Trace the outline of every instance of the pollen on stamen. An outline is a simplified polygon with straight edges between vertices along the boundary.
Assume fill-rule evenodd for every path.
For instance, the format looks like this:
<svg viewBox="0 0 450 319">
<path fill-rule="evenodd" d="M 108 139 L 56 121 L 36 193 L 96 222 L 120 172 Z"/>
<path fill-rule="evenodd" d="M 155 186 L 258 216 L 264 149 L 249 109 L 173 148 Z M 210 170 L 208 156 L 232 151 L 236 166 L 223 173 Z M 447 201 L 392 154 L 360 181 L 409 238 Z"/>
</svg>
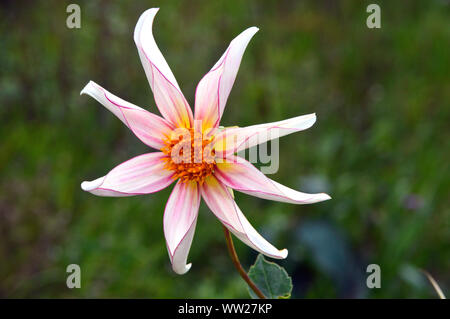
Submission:
<svg viewBox="0 0 450 319">
<path fill-rule="evenodd" d="M 171 171 L 175 172 L 173 179 L 180 179 L 182 182 L 193 181 L 197 182 L 201 185 L 207 177 L 213 174 L 215 168 L 214 153 L 212 146 L 213 137 L 205 138 L 202 134 L 195 131 L 192 129 L 185 129 L 184 134 L 172 134 L 172 136 L 168 136 L 164 142 L 165 146 L 161 150 L 164 154 L 169 155 L 163 159 L 165 162 L 164 168 Z"/>
</svg>

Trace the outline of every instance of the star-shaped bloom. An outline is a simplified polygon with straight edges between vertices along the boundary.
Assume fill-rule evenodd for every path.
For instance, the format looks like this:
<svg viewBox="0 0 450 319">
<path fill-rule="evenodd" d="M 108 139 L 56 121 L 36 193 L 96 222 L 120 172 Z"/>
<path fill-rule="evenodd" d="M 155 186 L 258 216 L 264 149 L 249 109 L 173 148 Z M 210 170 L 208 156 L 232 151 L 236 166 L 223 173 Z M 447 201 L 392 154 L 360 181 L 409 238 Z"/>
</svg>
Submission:
<svg viewBox="0 0 450 319">
<path fill-rule="evenodd" d="M 306 194 L 286 187 L 268 178 L 248 161 L 234 154 L 239 151 L 276 138 L 311 127 L 317 119 L 314 113 L 281 121 L 244 127 L 219 128 L 219 123 L 236 76 L 245 49 L 258 28 L 252 27 L 245 30 L 232 41 L 220 59 L 200 81 L 195 91 L 195 117 L 172 72 L 156 44 L 152 32 L 153 21 L 158 9 L 154 8 L 144 12 L 139 19 L 134 31 L 134 40 L 157 106 L 162 117 L 149 112 L 114 95 L 91 80 L 80 93 L 90 95 L 114 114 L 144 143 L 157 151 L 135 157 L 117 166 L 104 176 L 92 181 L 80 184 L 82 189 L 98 196 L 130 196 L 154 193 L 177 181 L 166 204 L 163 221 L 165 239 L 173 270 L 180 275 L 190 270 L 191 264 L 186 264 L 189 251 L 194 235 L 201 197 L 218 219 L 237 237 L 247 245 L 269 257 L 282 259 L 287 257 L 287 249 L 278 250 L 261 236 L 250 224 L 234 201 L 232 189 L 257 197 L 296 204 L 309 204 L 331 199 L 326 193 Z"/>
</svg>

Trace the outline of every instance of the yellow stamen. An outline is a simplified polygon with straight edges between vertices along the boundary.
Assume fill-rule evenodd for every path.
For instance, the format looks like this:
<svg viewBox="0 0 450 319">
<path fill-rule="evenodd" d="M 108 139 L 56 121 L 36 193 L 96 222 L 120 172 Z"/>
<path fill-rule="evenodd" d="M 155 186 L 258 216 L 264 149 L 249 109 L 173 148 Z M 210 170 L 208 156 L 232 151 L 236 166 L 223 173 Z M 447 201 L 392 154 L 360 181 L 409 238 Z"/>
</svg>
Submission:
<svg viewBox="0 0 450 319">
<path fill-rule="evenodd" d="M 180 179 L 182 182 L 193 181 L 197 182 L 202 185 L 206 177 L 210 176 L 214 171 L 215 168 L 214 153 L 212 146 L 213 137 L 206 138 L 192 128 L 190 129 L 185 129 L 184 134 L 178 135 L 173 134 L 164 141 L 165 146 L 160 150 L 165 154 L 169 156 L 163 160 L 166 162 L 164 168 L 175 172 L 174 179 Z"/>
</svg>

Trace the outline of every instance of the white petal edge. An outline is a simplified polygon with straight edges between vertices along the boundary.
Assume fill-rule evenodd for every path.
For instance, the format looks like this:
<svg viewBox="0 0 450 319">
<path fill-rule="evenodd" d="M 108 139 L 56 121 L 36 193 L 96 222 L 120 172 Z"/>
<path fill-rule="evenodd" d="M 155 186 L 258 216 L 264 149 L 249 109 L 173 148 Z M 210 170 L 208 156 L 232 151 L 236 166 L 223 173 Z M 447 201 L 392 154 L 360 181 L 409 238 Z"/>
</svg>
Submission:
<svg viewBox="0 0 450 319">
<path fill-rule="evenodd" d="M 177 89 L 181 91 L 175 77 L 161 52 L 158 47 L 154 39 L 152 27 L 154 19 L 160 8 L 152 8 L 143 12 L 139 18 L 134 31 L 134 41 L 138 47 L 138 51 L 146 73 L 150 83 L 152 82 L 151 70 L 148 64 L 150 63 L 149 59 L 159 70 Z M 140 41 L 142 32 L 146 33 L 147 38 L 145 42 Z M 139 49 L 141 48 L 145 51 L 143 52 Z M 146 57 L 145 54 L 152 55 Z"/>
<path fill-rule="evenodd" d="M 237 75 L 244 52 L 250 40 L 259 29 L 256 27 L 250 27 L 241 33 L 231 41 L 225 52 L 212 68 L 200 81 L 197 86 L 195 94 L 195 119 L 204 121 L 203 128 L 206 129 L 218 126 L 232 88 Z"/>
<path fill-rule="evenodd" d="M 113 169 L 106 175 L 92 181 L 86 181 L 81 184 L 81 188 L 86 191 L 98 196 L 113 197 L 119 197 L 139 195 L 153 193 L 163 189 L 170 185 L 174 181 L 173 178 L 174 173 L 164 169 L 164 162 L 161 160 L 167 156 L 160 152 L 155 152 L 137 156 L 120 164 Z"/>
<path fill-rule="evenodd" d="M 250 247 L 269 257 L 277 259 L 283 259 L 287 257 L 288 253 L 287 249 L 279 250 L 262 237 L 251 225 L 241 211 L 235 202 L 227 187 L 219 182 L 215 177 L 209 176 L 205 181 L 201 187 L 201 194 L 207 205 L 216 216 L 222 223 L 226 227 L 238 238 Z"/>
<path fill-rule="evenodd" d="M 160 8 L 153 8 L 145 11 L 139 18 L 134 31 L 134 40 L 137 47 L 139 56 L 149 83 L 152 89 L 157 106 L 163 117 L 177 127 L 191 127 L 193 123 L 193 116 L 192 111 L 185 98 L 171 70 L 156 43 L 153 34 L 153 22 L 156 14 Z"/>
<path fill-rule="evenodd" d="M 315 113 L 312 113 L 276 122 L 260 124 L 244 127 L 234 127 L 226 128 L 219 132 L 218 132 L 214 141 L 214 146 L 216 153 L 219 158 L 225 155 L 235 153 L 246 149 L 266 142 L 270 140 L 276 139 L 292 133 L 308 129 L 313 126 L 317 118 Z"/>
<path fill-rule="evenodd" d="M 168 251 L 174 272 L 181 275 L 186 273 L 191 267 L 191 263 L 187 264 L 187 259 L 195 231 L 200 201 L 200 192 L 197 183 L 193 182 L 184 182 L 178 181 L 171 193 L 166 205 L 164 215 L 164 232 Z"/>
<path fill-rule="evenodd" d="M 161 149 L 164 145 L 163 141 L 170 133 L 174 128 L 174 126 L 162 118 L 148 111 L 122 99 L 119 97 L 111 93 L 93 81 L 90 81 L 83 89 L 80 93 L 80 95 L 85 94 L 90 96 L 96 100 L 115 115 L 145 144 L 155 149 Z"/>
<path fill-rule="evenodd" d="M 285 186 L 272 180 L 266 176 L 248 161 L 238 156 L 228 155 L 223 163 L 217 163 L 215 173 L 215 177 L 223 184 L 233 189 L 255 197 L 294 204 L 310 204 L 332 199 L 329 195 L 322 193 L 313 194 L 300 192 Z"/>
</svg>

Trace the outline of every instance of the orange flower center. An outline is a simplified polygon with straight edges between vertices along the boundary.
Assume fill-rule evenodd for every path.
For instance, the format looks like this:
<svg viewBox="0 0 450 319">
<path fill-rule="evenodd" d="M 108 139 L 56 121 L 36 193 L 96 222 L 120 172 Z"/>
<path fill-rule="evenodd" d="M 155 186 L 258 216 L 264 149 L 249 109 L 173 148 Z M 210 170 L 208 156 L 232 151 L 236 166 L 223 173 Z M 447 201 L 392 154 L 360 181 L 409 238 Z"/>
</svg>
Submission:
<svg viewBox="0 0 450 319">
<path fill-rule="evenodd" d="M 164 168 L 175 172 L 174 179 L 180 179 L 182 182 L 193 181 L 203 184 L 205 178 L 212 174 L 215 168 L 214 151 L 212 148 L 212 142 L 215 137 L 206 137 L 200 132 L 195 131 L 192 129 L 180 128 L 172 132 L 171 136 L 168 136 L 164 142 L 165 146 L 160 150 L 168 156 L 164 160 L 166 163 Z"/>
</svg>

